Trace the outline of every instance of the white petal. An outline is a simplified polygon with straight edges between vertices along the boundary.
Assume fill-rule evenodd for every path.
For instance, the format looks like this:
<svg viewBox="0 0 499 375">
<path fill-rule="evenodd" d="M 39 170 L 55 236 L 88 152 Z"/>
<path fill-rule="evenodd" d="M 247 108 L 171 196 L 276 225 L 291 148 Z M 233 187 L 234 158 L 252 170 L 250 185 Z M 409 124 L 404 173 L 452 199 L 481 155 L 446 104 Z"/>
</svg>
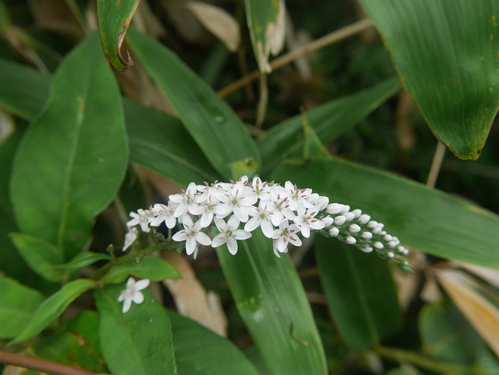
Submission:
<svg viewBox="0 0 499 375">
<path fill-rule="evenodd" d="M 308 238 L 310 237 L 310 229 L 308 225 L 305 224 L 301 226 L 301 232 L 303 236 L 303 237 Z"/>
<path fill-rule="evenodd" d="M 133 277 L 129 277 L 127 281 L 127 289 L 135 284 L 135 279 Z"/>
<path fill-rule="evenodd" d="M 217 218 L 214 219 L 214 220 L 217 227 L 220 232 L 225 232 L 229 229 L 227 224 L 224 220 Z"/>
<path fill-rule="evenodd" d="M 228 249 L 231 254 L 234 255 L 236 254 L 238 249 L 237 242 L 233 237 L 229 237 L 227 243 Z"/>
<path fill-rule="evenodd" d="M 191 236 L 187 238 L 186 243 L 186 251 L 187 255 L 191 255 L 194 251 L 196 249 L 197 245 L 196 241 L 194 237 Z"/>
<path fill-rule="evenodd" d="M 291 236 L 290 235 L 289 240 L 294 246 L 300 246 L 302 245 L 302 241 L 296 236 Z"/>
<path fill-rule="evenodd" d="M 197 232 L 194 237 L 196 241 L 203 245 L 207 246 L 211 245 L 211 240 L 209 237 L 209 236 L 202 232 Z"/>
<path fill-rule="evenodd" d="M 238 240 L 244 240 L 249 238 L 253 235 L 247 231 L 243 230 L 237 230 L 233 232 L 233 237 L 237 239 Z"/>
<path fill-rule="evenodd" d="M 272 238 L 273 230 L 274 230 L 272 225 L 268 219 L 265 219 L 260 223 L 262 231 L 267 238 Z M 245 229 L 246 231 L 246 228 Z"/>
<path fill-rule="evenodd" d="M 237 216 L 233 215 L 234 216 L 231 216 L 228 222 L 228 230 L 234 231 L 235 230 L 239 227 L 240 221 Z"/>
<path fill-rule="evenodd" d="M 222 233 L 213 238 L 213 239 L 211 243 L 211 246 L 215 248 L 220 246 L 226 243 L 226 240 L 228 238 L 224 236 L 226 235 Z"/>
<path fill-rule="evenodd" d="M 124 300 L 124 302 L 122 312 L 125 313 L 130 309 L 132 303 L 132 299 L 130 298 L 128 298 Z"/>
<path fill-rule="evenodd" d="M 246 223 L 244 227 L 244 230 L 249 232 L 254 230 L 260 226 L 261 222 L 261 220 L 259 216 L 255 216 Z M 263 228 L 262 229 L 263 231 Z"/>
<path fill-rule="evenodd" d="M 174 234 L 172 237 L 173 240 L 179 242 L 185 241 L 187 238 L 186 232 L 185 229 Z"/>
<path fill-rule="evenodd" d="M 211 212 L 203 214 L 200 221 L 201 227 L 205 228 L 211 225 L 211 224 L 213 220 L 213 212 L 209 211 Z"/>
<path fill-rule="evenodd" d="M 132 300 L 133 302 L 137 304 L 139 304 L 143 302 L 144 301 L 144 297 L 142 293 L 141 292 L 137 292 L 133 295 Z"/>
<path fill-rule="evenodd" d="M 150 283 L 150 280 L 146 279 L 144 279 L 135 283 L 135 290 L 139 291 L 140 290 L 144 289 L 148 287 Z"/>
</svg>

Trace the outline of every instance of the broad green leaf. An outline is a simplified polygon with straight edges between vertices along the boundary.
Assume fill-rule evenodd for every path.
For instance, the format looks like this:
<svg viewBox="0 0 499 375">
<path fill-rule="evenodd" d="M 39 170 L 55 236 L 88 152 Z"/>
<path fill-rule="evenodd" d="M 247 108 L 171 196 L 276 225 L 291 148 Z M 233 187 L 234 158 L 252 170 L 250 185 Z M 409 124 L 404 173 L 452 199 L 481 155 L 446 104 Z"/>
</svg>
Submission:
<svg viewBox="0 0 499 375">
<path fill-rule="evenodd" d="M 382 339 L 397 332 L 400 327 L 402 314 L 398 302 L 398 298 L 393 279 L 387 262 L 379 257 L 374 253 L 366 254 L 354 247 L 334 239 L 317 234 L 315 238 L 317 261 L 321 281 L 327 300 L 329 309 L 342 337 L 350 347 L 358 351 L 364 351 L 374 346 Z"/>
<path fill-rule="evenodd" d="M 83 310 L 78 313 L 78 315 L 71 319 L 64 322 L 64 327 L 69 331 L 76 333 L 83 338 L 85 342 L 93 348 L 99 353 L 101 352 L 98 333 L 99 321 L 100 319 L 99 314 L 93 311 L 89 311 Z"/>
<path fill-rule="evenodd" d="M 221 375 L 258 375 L 258 373 L 243 353 L 238 350 L 233 343 L 226 339 L 221 337 L 197 323 L 170 310 L 166 310 L 172 326 L 174 351 L 179 374 L 198 375 L 210 375 L 214 374 Z"/>
<path fill-rule="evenodd" d="M 393 369 L 387 372 L 386 375 L 419 375 L 422 374 L 413 367 L 408 366 L 404 366 L 394 369 Z"/>
<path fill-rule="evenodd" d="M 0 82 L 3 82 L 0 86 L 0 106 L 24 119 L 29 120 L 33 119 L 39 112 L 42 108 L 49 94 L 49 90 L 51 78 L 35 70 L 16 63 L 0 59 Z"/>
<path fill-rule="evenodd" d="M 119 263 L 111 268 L 102 279 L 102 284 L 119 283 L 123 282 L 130 274 L 154 281 L 160 281 L 166 279 L 174 279 L 181 278 L 181 275 L 176 271 L 174 267 L 160 258 L 152 256 L 147 256 L 142 258 L 139 262 L 132 260 L 121 263 Z"/>
<path fill-rule="evenodd" d="M 44 296 L 39 292 L 23 285 L 12 279 L 4 277 L 0 277 L 0 322 L 4 322 L 0 326 L 0 339 L 9 339 L 15 337 L 28 322 L 36 309 L 44 301 Z"/>
<path fill-rule="evenodd" d="M 143 304 L 133 304 L 128 313 L 122 314 L 122 303 L 116 302 L 124 285 L 109 285 L 102 289 L 96 289 L 94 293 L 98 310 L 100 315 L 99 334 L 102 352 L 108 366 L 113 373 L 123 375 L 166 375 L 177 374 L 173 349 L 171 324 L 163 307 L 148 290 L 142 290 L 145 297 Z"/>
<path fill-rule="evenodd" d="M 327 368 L 323 348 L 304 289 L 288 254 L 282 254 L 280 259 L 274 255 L 272 241 L 264 236 L 260 231 L 254 231 L 250 239 L 239 242 L 239 249 L 236 255 L 231 255 L 225 245 L 218 247 L 217 252 L 237 307 L 257 346 L 268 367 L 270 374 L 300 375 L 305 374 L 327 374 Z"/>
<path fill-rule="evenodd" d="M 400 89 L 400 84 L 398 78 L 391 78 L 373 87 L 352 95 L 333 100 L 305 113 L 310 124 L 323 144 L 327 144 L 372 112 Z M 301 158 L 303 154 L 304 145 L 303 120 L 301 115 L 297 115 L 271 128 L 257 143 L 262 157 L 262 165 L 261 174 L 267 174 L 281 162 L 286 159 Z"/>
<path fill-rule="evenodd" d="M 330 159 L 331 156 L 318 137 L 314 129 L 311 127 L 306 115 L 303 111 L 302 115 L 303 127 L 304 139 L 303 160 L 320 159 Z"/>
<path fill-rule="evenodd" d="M 6 8 L 2 1 L 0 1 L 0 35 L 4 33 L 10 28 L 11 24 L 10 18 Z"/>
<path fill-rule="evenodd" d="M 55 268 L 65 270 L 76 270 L 94 263 L 100 260 L 106 260 L 110 261 L 112 259 L 110 255 L 101 253 L 85 252 L 76 255 L 70 262 L 64 264 L 56 265 Z"/>
<path fill-rule="evenodd" d="M 11 186 L 11 195 L 18 224 L 22 232 L 42 239 L 53 244 L 63 251 L 66 261 L 82 250 L 88 240 L 92 221 L 114 198 L 124 176 L 128 155 L 126 136 L 118 86 L 102 55 L 98 42 L 98 37 L 95 32 L 71 52 L 60 66 L 53 80 L 50 97 L 43 111 L 30 126 L 16 154 Z"/>
<path fill-rule="evenodd" d="M 79 337 L 69 332 L 63 332 L 50 335 L 35 343 L 31 348 L 35 356 L 47 360 L 64 364 L 68 366 L 80 368 L 97 373 L 107 373 L 103 360 L 97 351 L 86 342 Z"/>
<path fill-rule="evenodd" d="M 256 147 L 244 125 L 227 103 L 218 97 L 216 93 L 171 51 L 153 39 L 131 28 L 127 39 L 138 58 L 166 96 L 179 115 L 184 125 L 195 140 L 215 169 L 221 173 L 225 179 L 233 178 L 231 164 L 253 158 L 259 164 L 260 158 Z"/>
<path fill-rule="evenodd" d="M 31 337 L 42 331 L 50 322 L 58 317 L 62 314 L 69 304 L 84 292 L 97 286 L 95 280 L 79 279 L 63 285 L 62 289 L 44 301 L 36 311 L 29 322 L 10 344 L 18 343 Z"/>
<path fill-rule="evenodd" d="M 212 166 L 192 137 L 187 131 L 179 119 L 162 112 L 125 99 L 124 102 L 125 118 L 128 134 L 131 160 L 175 181 L 186 186 L 191 182 L 195 182 L 201 184 L 205 181 L 210 182 L 218 179 L 219 174 Z"/>
<path fill-rule="evenodd" d="M 314 161 L 305 166 L 281 165 L 272 176 L 278 182 L 290 180 L 301 188 L 312 188 L 316 193 L 330 197 L 330 203 L 336 202 L 350 205 L 352 209 L 359 208 L 365 213 L 371 215 L 372 219 L 385 224 L 385 230 L 390 234 L 398 237 L 404 245 L 442 257 L 492 268 L 499 268 L 499 250 L 497 246 L 499 242 L 499 216 L 466 201 L 437 190 L 432 190 L 411 180 L 354 163 L 338 159 L 324 161 Z"/>
<path fill-rule="evenodd" d="M 419 329 L 424 349 L 427 353 L 432 355 L 435 359 L 456 364 L 470 366 L 474 363 L 478 356 L 480 351 L 485 350 L 485 344 L 483 340 L 455 305 L 449 299 L 444 299 L 439 301 L 425 306 L 419 316 Z"/>
<path fill-rule="evenodd" d="M 451 150 L 458 158 L 475 160 L 479 157 L 498 109 L 499 99 L 499 77 L 497 70 L 499 59 L 499 28 L 497 19 L 499 18 L 499 3 L 494 0 L 456 0 L 450 3 L 444 0 L 361 0 L 362 5 L 376 25 L 390 51 L 395 64 L 405 86 L 415 100 L 435 136 Z"/>
<path fill-rule="evenodd" d="M 206 158 L 192 137 L 185 129 L 180 120 L 161 111 L 124 99 L 123 103 L 130 150 L 130 159 L 183 185 L 187 185 L 191 182 L 201 183 L 205 181 L 214 181 L 219 179 L 219 175 Z M 0 82 L 12 82 L 6 86 L 0 85 L 0 105 L 9 109 L 12 113 L 27 119 L 31 119 L 41 110 L 49 93 L 50 77 L 22 65 L 0 60 Z"/>
<path fill-rule="evenodd" d="M 259 1 L 245 0 L 247 16 L 247 20 L 254 52 L 260 70 L 264 73 L 271 73 L 271 68 L 269 62 L 269 58 L 270 54 L 277 55 L 281 50 L 284 44 L 285 38 L 285 0 L 263 0 Z"/>
<path fill-rule="evenodd" d="M 121 49 L 130 23 L 140 0 L 99 0 L 97 3 L 97 14 L 100 38 L 106 59 L 109 65 L 117 71 L 122 72 L 134 64 L 129 56 L 125 59 L 122 55 Z"/>
<path fill-rule="evenodd" d="M 18 233 L 11 233 L 10 237 L 17 249 L 31 269 L 49 281 L 60 281 L 63 276 L 63 272 L 54 267 L 54 266 L 63 262 L 63 255 L 58 248 L 44 240 L 27 235 Z"/>
</svg>

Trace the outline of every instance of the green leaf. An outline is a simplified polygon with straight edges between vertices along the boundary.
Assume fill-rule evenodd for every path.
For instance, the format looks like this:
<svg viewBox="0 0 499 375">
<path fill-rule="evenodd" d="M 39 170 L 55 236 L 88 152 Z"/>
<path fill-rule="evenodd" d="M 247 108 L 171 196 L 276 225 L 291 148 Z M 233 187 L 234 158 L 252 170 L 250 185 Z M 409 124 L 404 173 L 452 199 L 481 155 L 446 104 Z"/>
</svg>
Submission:
<svg viewBox="0 0 499 375">
<path fill-rule="evenodd" d="M 40 238 L 57 246 L 68 260 L 83 249 L 88 240 L 92 221 L 114 198 L 124 176 L 128 156 L 126 136 L 118 86 L 102 55 L 98 42 L 98 35 L 94 33 L 70 53 L 59 67 L 53 81 L 50 98 L 42 113 L 32 123 L 19 148 L 15 160 L 11 186 L 11 194 L 18 225 L 22 232 Z M 44 177 L 34 179 L 34 171 Z"/>
<path fill-rule="evenodd" d="M 0 322 L 4 322 L 0 326 L 0 339 L 9 339 L 15 337 L 28 322 L 36 309 L 44 301 L 44 296 L 39 292 L 23 285 L 12 279 L 4 277 L 0 277 Z"/>
<path fill-rule="evenodd" d="M 43 302 L 36 311 L 29 322 L 22 331 L 10 344 L 18 343 L 31 337 L 42 331 L 50 322 L 58 317 L 62 314 L 69 304 L 84 292 L 97 286 L 95 280 L 79 279 L 62 286 L 62 289 L 57 292 Z"/>
<path fill-rule="evenodd" d="M 41 239 L 18 233 L 13 233 L 9 235 L 17 249 L 31 269 L 49 281 L 58 281 L 62 280 L 63 272 L 55 268 L 54 266 L 63 262 L 63 256 L 59 249 L 53 245 Z"/>
<path fill-rule="evenodd" d="M 94 372 L 105 373 L 106 369 L 103 361 L 98 352 L 79 337 L 69 332 L 62 332 L 46 337 L 41 340 L 36 342 L 31 348 L 33 354 L 40 358 L 51 361 L 64 364 L 68 366 L 79 368 Z"/>
<path fill-rule="evenodd" d="M 270 374 L 300 374 L 327 374 L 327 368 L 323 348 L 304 289 L 288 254 L 282 254 L 280 259 L 274 255 L 272 241 L 256 230 L 250 239 L 239 242 L 239 250 L 235 256 L 231 255 L 225 245 L 217 247 L 217 253 L 237 307 L 257 346 L 268 367 Z"/>
<path fill-rule="evenodd" d="M 444 299 L 425 306 L 419 316 L 419 328 L 425 351 L 438 360 L 460 365 L 469 366 L 473 365 L 480 353 L 486 346 L 483 340 L 455 305 L 449 299 Z"/>
<path fill-rule="evenodd" d="M 11 23 L 9 15 L 5 6 L 1 0 L 0 2 L 0 34 L 3 34 L 8 31 L 8 30 L 11 26 Z"/>
<path fill-rule="evenodd" d="M 0 59 L 0 82 L 3 82 L 0 86 L 0 106 L 26 120 L 30 120 L 36 116 L 42 108 L 49 94 L 51 77 L 43 74 L 38 71 L 16 63 Z"/>
<path fill-rule="evenodd" d="M 352 95 L 333 100 L 305 113 L 307 118 L 322 143 L 327 144 L 372 112 L 400 89 L 400 84 L 398 79 L 394 77 L 383 82 L 373 87 Z M 301 115 L 297 115 L 271 128 L 257 143 L 262 157 L 262 165 L 261 174 L 268 174 L 285 159 L 302 158 L 304 147 L 303 122 Z"/>
<path fill-rule="evenodd" d="M 253 158 L 255 162 L 260 163 L 258 151 L 248 132 L 241 121 L 227 103 L 218 97 L 216 93 L 173 53 L 154 39 L 140 33 L 131 28 L 127 39 L 135 53 L 178 113 L 184 125 L 195 140 L 215 169 L 227 179 L 233 178 L 231 164 Z"/>
<path fill-rule="evenodd" d="M 214 374 L 221 375 L 258 375 L 258 373 L 243 353 L 239 351 L 233 343 L 226 339 L 221 337 L 197 323 L 170 310 L 166 310 L 172 326 L 174 351 L 179 374 L 198 375 L 210 375 Z"/>
<path fill-rule="evenodd" d="M 499 76 L 496 71 L 499 60 L 497 41 L 499 37 L 499 29 L 497 19 L 499 15 L 499 3 L 492 0 L 454 0 L 451 7 L 447 1 L 439 0 L 360 0 L 363 6 L 376 25 L 390 51 L 395 64 L 405 86 L 415 100 L 435 136 L 448 147 L 458 158 L 475 160 L 479 157 L 498 109 L 499 99 Z"/>
<path fill-rule="evenodd" d="M 330 159 L 331 157 L 329 153 L 320 140 L 317 135 L 315 131 L 311 126 L 308 120 L 305 111 L 302 114 L 303 127 L 304 139 L 303 160 L 320 159 Z"/>
<path fill-rule="evenodd" d="M 379 257 L 374 253 L 366 254 L 352 246 L 331 238 L 327 238 L 319 234 L 315 238 L 317 261 L 319 273 L 330 311 L 343 338 L 349 346 L 358 351 L 364 351 L 377 344 L 382 339 L 397 332 L 400 327 L 402 314 L 398 302 L 398 298 L 393 279 L 387 262 Z"/>
<path fill-rule="evenodd" d="M 285 39 L 285 4 L 284 0 L 263 0 L 259 1 L 245 0 L 247 16 L 247 20 L 254 52 L 260 71 L 267 73 L 271 73 L 271 68 L 269 64 L 269 58 L 270 54 L 277 55 L 283 47 Z"/>
<path fill-rule="evenodd" d="M 140 0 L 99 0 L 97 3 L 97 13 L 99 32 L 102 45 L 106 59 L 109 65 L 117 71 L 123 72 L 129 67 L 134 65 L 129 55 L 126 60 L 121 53 L 121 48 L 125 38 L 126 33 Z"/>
<path fill-rule="evenodd" d="M 78 315 L 71 319 L 64 322 L 64 327 L 69 331 L 76 333 L 83 338 L 86 343 L 99 353 L 101 352 L 98 333 L 99 322 L 100 320 L 99 314 L 93 311 L 89 311 L 83 310 L 78 313 Z"/>
<path fill-rule="evenodd" d="M 191 182 L 201 183 L 205 181 L 210 182 L 217 180 L 219 175 L 206 158 L 201 150 L 192 137 L 187 131 L 179 119 L 158 110 L 144 106 L 124 98 L 125 119 L 128 133 L 131 160 L 136 162 L 174 181 L 186 186 Z"/>
<path fill-rule="evenodd" d="M 103 355 L 112 373 L 123 375 L 168 375 L 177 373 L 173 350 L 172 333 L 169 319 L 164 309 L 147 289 L 142 291 L 145 297 L 144 301 L 141 305 L 134 304 L 127 313 L 122 314 L 122 303 L 116 302 L 121 291 L 124 287 L 124 285 L 109 285 L 102 289 L 96 289 L 94 293 L 98 310 L 100 315 L 99 334 Z"/>
<path fill-rule="evenodd" d="M 338 159 L 324 161 L 316 161 L 309 163 L 306 167 L 287 165 L 283 165 L 276 169 L 273 178 L 278 182 L 290 180 L 302 188 L 312 188 L 316 193 L 330 197 L 330 202 L 348 204 L 353 208 L 359 208 L 365 213 L 371 215 L 372 219 L 385 224 L 385 230 L 390 234 L 398 237 L 404 245 L 442 257 L 492 268 L 499 268 L 499 250 L 497 246 L 499 242 L 499 216 L 466 201 L 437 190 L 432 190 L 414 181 L 381 171 Z"/>
<path fill-rule="evenodd" d="M 175 279 L 182 278 L 180 274 L 176 271 L 174 267 L 160 258 L 152 256 L 147 256 L 142 258 L 139 262 L 132 260 L 120 263 L 112 267 L 102 279 L 102 284 L 119 283 L 123 282 L 130 274 L 154 281 L 160 281 L 166 279 Z"/>
<path fill-rule="evenodd" d="M 101 253 L 86 252 L 82 253 L 76 255 L 70 262 L 64 264 L 56 265 L 55 268 L 65 270 L 76 270 L 94 263 L 100 260 L 108 260 L 108 261 L 112 260 L 111 256 Z"/>
</svg>

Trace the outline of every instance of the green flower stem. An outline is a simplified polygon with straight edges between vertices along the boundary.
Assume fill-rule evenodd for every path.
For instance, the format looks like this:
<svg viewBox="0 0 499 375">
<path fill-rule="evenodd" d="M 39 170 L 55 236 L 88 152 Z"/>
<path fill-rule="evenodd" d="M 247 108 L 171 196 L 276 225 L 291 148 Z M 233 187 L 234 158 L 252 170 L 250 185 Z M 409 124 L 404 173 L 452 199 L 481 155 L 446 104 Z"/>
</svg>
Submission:
<svg viewBox="0 0 499 375">
<path fill-rule="evenodd" d="M 172 246 L 172 242 L 173 241 L 169 240 L 146 248 L 120 257 L 115 259 L 99 269 L 94 275 L 92 279 L 96 280 L 100 279 L 114 266 L 120 263 L 124 262 L 143 256 L 148 255 L 157 251 L 166 249 Z"/>
<path fill-rule="evenodd" d="M 475 368 L 466 367 L 442 362 L 429 358 L 412 351 L 394 348 L 379 346 L 373 349 L 378 354 L 383 357 L 390 360 L 401 363 L 405 362 L 409 362 L 415 365 L 435 372 L 440 374 L 447 375 L 451 374 L 456 375 L 484 375 L 483 371 Z"/>
</svg>

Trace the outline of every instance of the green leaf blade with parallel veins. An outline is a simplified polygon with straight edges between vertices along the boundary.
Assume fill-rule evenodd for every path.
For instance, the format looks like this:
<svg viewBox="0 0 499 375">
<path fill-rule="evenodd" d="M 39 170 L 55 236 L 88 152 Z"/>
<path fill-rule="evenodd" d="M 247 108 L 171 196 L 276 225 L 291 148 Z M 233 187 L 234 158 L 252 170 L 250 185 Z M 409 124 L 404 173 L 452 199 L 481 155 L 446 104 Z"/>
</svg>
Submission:
<svg viewBox="0 0 499 375">
<path fill-rule="evenodd" d="M 272 177 L 276 182 L 284 182 L 290 180 L 301 188 L 311 188 L 318 194 L 328 196 L 331 203 L 335 202 L 350 205 L 352 209 L 360 209 L 374 220 L 385 224 L 385 230 L 390 234 L 399 238 L 403 245 L 445 258 L 480 265 L 491 268 L 499 268 L 499 231 L 499 216 L 464 200 L 456 198 L 437 190 L 428 189 L 423 185 L 399 176 L 339 159 L 314 161 L 304 166 L 282 165 L 276 169 Z"/>
<path fill-rule="evenodd" d="M 99 331 L 99 336 L 103 355 L 112 373 L 123 375 L 173 375 L 177 373 L 173 349 L 171 325 L 163 306 L 158 302 L 148 290 L 141 290 L 145 298 L 142 304 L 133 304 L 128 313 L 122 314 L 122 303 L 116 302 L 121 291 L 126 285 L 109 285 L 104 288 L 95 290 L 94 296 L 100 316 Z"/>
<path fill-rule="evenodd" d="M 273 251 L 272 240 L 267 238 L 259 231 L 254 231 L 251 238 L 238 243 L 239 249 L 236 255 L 231 255 L 225 244 L 217 248 L 217 253 L 237 307 L 257 346 L 268 367 L 270 374 L 278 375 L 327 374 L 327 369 L 324 351 L 310 307 L 301 282 L 288 254 L 281 254 L 281 258 L 277 258 Z"/>
<path fill-rule="evenodd" d="M 121 49 L 127 31 L 140 0 L 99 0 L 97 3 L 97 14 L 100 37 L 106 59 L 110 67 L 117 71 L 123 72 L 133 64 L 129 55 L 125 59 L 122 55 Z"/>
<path fill-rule="evenodd" d="M 226 180 L 240 177 L 232 176 L 232 164 L 251 158 L 260 164 L 259 152 L 244 125 L 235 113 L 224 100 L 220 99 L 215 92 L 172 52 L 155 40 L 131 28 L 127 39 L 135 53 L 178 113 L 184 125 L 195 140 L 213 166 Z"/>
<path fill-rule="evenodd" d="M 499 2 L 492 0 L 456 0 L 450 3 L 444 0 L 361 0 L 362 4 L 380 32 L 392 56 L 403 83 L 416 102 L 435 136 L 451 150 L 458 158 L 476 160 L 480 154 L 499 106 L 499 76 L 497 69 L 499 62 Z"/>
<path fill-rule="evenodd" d="M 317 261 L 321 282 L 326 295 L 329 309 L 342 336 L 349 346 L 358 351 L 365 351 L 377 344 L 384 338 L 397 332 L 400 326 L 402 316 L 394 283 L 387 261 L 380 258 L 375 253 L 365 254 L 354 246 L 317 234 L 315 238 Z"/>
<path fill-rule="evenodd" d="M 66 261 L 82 250 L 88 240 L 92 221 L 115 197 L 125 172 L 128 160 L 128 147 L 118 86 L 100 51 L 97 34 L 92 34 L 68 55 L 59 68 L 53 80 L 50 98 L 41 114 L 34 120 L 17 151 L 11 185 L 11 194 L 17 221 L 21 231 L 51 243 L 63 251 Z"/>
</svg>

